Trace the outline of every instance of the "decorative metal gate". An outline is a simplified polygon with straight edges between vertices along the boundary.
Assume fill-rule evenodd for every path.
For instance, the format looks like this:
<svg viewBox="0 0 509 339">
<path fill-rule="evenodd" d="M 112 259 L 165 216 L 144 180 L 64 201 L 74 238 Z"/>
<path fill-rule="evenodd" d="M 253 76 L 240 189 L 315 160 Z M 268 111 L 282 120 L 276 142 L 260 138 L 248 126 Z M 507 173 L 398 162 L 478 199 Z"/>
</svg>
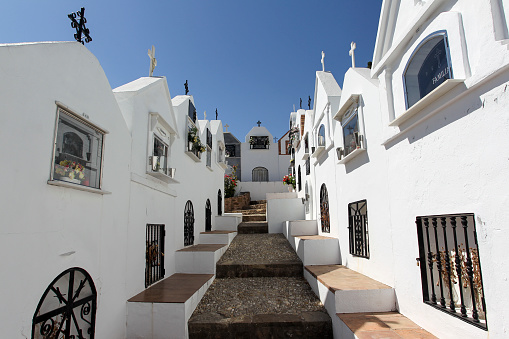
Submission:
<svg viewBox="0 0 509 339">
<path fill-rule="evenodd" d="M 185 206 L 184 217 L 184 246 L 194 245 L 194 210 L 192 202 L 188 200 Z"/>
<path fill-rule="evenodd" d="M 95 334 L 95 322 L 97 299 L 97 293 L 92 279 L 86 271 L 80 268 L 76 267 L 65 271 L 55 278 L 46 290 L 40 300 L 33 318 L 32 331 L 32 339 L 37 338 L 46 339 L 59 338 L 70 339 L 74 338 L 93 339 Z"/>
<path fill-rule="evenodd" d="M 329 208 L 328 195 L 327 191 L 326 186 L 325 184 L 322 184 L 320 192 L 320 204 L 321 220 L 321 224 L 322 232 L 326 233 L 330 233 L 330 225 Z"/>
<path fill-rule="evenodd" d="M 301 166 L 299 164 L 298 169 L 297 182 L 298 188 L 299 193 L 302 189 L 301 171 Z"/>
<path fill-rule="evenodd" d="M 217 199 L 218 203 L 217 208 L 218 211 L 217 212 L 218 215 L 222 215 L 222 193 L 220 189 L 218 191 Z"/>
<path fill-rule="evenodd" d="M 145 281 L 145 288 L 163 278 L 165 273 L 164 266 L 164 240 L 165 232 L 163 224 L 147 224 L 146 229 L 146 258 Z"/>
<path fill-rule="evenodd" d="M 349 246 L 350 254 L 361 257 L 369 258 L 369 243 L 368 230 L 367 207 L 367 200 L 360 200 L 362 201 L 353 202 L 348 205 L 349 225 Z"/>
<path fill-rule="evenodd" d="M 205 231 L 211 231 L 212 225 L 211 220 L 211 216 L 212 216 L 210 200 L 208 198 L 206 202 L 205 213 Z"/>
</svg>

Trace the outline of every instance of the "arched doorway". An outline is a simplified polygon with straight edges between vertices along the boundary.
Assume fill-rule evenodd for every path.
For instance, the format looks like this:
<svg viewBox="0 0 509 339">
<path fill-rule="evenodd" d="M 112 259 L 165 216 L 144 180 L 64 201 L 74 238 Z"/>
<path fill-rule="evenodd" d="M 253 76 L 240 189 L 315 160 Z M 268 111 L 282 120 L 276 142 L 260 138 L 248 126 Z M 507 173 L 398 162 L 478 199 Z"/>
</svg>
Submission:
<svg viewBox="0 0 509 339">
<path fill-rule="evenodd" d="M 217 199 L 217 213 L 218 215 L 222 215 L 222 193 L 220 189 L 218 190 Z"/>
<path fill-rule="evenodd" d="M 184 217 L 184 246 L 189 246 L 194 244 L 194 210 L 192 202 L 188 200 L 185 206 Z"/>
<path fill-rule="evenodd" d="M 37 338 L 82 338 L 93 339 L 95 334 L 95 320 L 97 301 L 97 292 L 93 281 L 89 274 L 82 268 L 74 267 L 63 272 L 55 278 L 45 291 L 40 300 L 33 318 L 32 331 L 32 339 Z"/>
<path fill-rule="evenodd" d="M 322 232 L 326 233 L 330 233 L 330 225 L 329 206 L 327 189 L 325 184 L 322 184 L 320 192 L 320 204 L 321 220 L 321 224 Z"/>
<path fill-rule="evenodd" d="M 211 231 L 212 225 L 211 220 L 211 216 L 212 216 L 210 200 L 208 198 L 206 202 L 205 213 L 205 231 Z"/>
</svg>

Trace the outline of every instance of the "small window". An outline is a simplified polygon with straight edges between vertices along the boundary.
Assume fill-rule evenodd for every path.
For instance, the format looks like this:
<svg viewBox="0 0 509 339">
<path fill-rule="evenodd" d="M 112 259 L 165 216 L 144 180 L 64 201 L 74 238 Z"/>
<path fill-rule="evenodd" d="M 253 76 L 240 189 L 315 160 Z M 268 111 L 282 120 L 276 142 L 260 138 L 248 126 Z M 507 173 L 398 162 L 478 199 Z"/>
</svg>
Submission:
<svg viewBox="0 0 509 339">
<path fill-rule="evenodd" d="M 262 167 L 256 167 L 258 168 L 254 168 L 252 172 L 252 181 L 255 182 L 268 182 L 268 171 L 266 168 Z"/>
<path fill-rule="evenodd" d="M 452 69 L 450 63 L 448 43 L 446 32 L 433 35 L 418 47 L 411 58 L 404 72 L 404 80 L 406 96 L 407 109 L 412 106 L 448 79 L 452 79 Z"/>
<path fill-rule="evenodd" d="M 152 160 L 152 171 L 157 172 L 163 173 L 168 175 L 168 146 L 160 139 L 155 135 L 153 139 L 154 141 L 153 145 Z"/>
<path fill-rule="evenodd" d="M 101 174 L 103 158 L 103 142 L 105 132 L 87 121 L 59 107 L 58 110 L 58 120 L 55 140 L 54 163 L 53 169 L 51 175 L 51 180 L 58 180 L 99 189 L 101 185 Z"/>
<path fill-rule="evenodd" d="M 343 156 L 346 156 L 355 150 L 361 147 L 361 142 L 362 136 L 359 130 L 358 107 L 353 107 L 347 111 L 342 120 L 343 143 L 344 147 L 344 152 Z"/>
<path fill-rule="evenodd" d="M 235 146 L 236 145 L 226 145 L 226 151 L 225 156 L 228 157 L 236 157 Z"/>
<path fill-rule="evenodd" d="M 360 257 L 369 258 L 369 243 L 368 230 L 367 207 L 367 201 L 365 200 L 355 202 L 348 204 L 349 226 L 349 244 L 350 254 Z"/>
<path fill-rule="evenodd" d="M 165 224 L 146 224 L 146 255 L 145 282 L 145 287 L 146 287 L 164 278 L 165 273 L 164 262 L 164 250 Z"/>
<path fill-rule="evenodd" d="M 318 146 L 325 146 L 325 126 L 322 124 L 319 129 L 318 136 Z"/>
</svg>

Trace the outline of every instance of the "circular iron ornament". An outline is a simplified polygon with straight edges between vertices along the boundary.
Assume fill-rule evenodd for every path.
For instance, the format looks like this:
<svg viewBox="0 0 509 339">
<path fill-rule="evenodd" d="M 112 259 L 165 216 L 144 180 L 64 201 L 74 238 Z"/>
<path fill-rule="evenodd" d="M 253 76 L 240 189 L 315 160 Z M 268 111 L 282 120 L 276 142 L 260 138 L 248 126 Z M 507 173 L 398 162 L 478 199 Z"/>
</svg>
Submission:
<svg viewBox="0 0 509 339">
<path fill-rule="evenodd" d="M 75 338 L 86 339 L 93 339 L 95 334 L 95 321 L 97 301 L 97 292 L 91 276 L 82 268 L 75 267 L 67 270 L 58 275 L 51 283 L 42 295 L 34 315 L 32 325 L 32 339 L 37 338 L 48 339 L 52 338 L 67 339 Z M 87 335 L 84 336 L 84 331 Z"/>
<path fill-rule="evenodd" d="M 194 210 L 192 202 L 188 200 L 185 206 L 184 217 L 184 246 L 189 246 L 194 244 Z"/>
<path fill-rule="evenodd" d="M 330 233 L 330 226 L 329 205 L 327 189 L 325 184 L 322 184 L 320 192 L 320 204 L 321 220 L 321 224 L 322 232 L 326 233 Z"/>
</svg>

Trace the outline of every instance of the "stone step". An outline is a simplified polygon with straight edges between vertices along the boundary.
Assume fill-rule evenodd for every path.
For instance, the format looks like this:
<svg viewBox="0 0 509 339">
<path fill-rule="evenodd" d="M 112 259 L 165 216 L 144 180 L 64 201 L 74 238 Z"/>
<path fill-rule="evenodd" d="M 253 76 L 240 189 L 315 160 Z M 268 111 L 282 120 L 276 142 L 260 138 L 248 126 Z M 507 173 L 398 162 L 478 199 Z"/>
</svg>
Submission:
<svg viewBox="0 0 509 339">
<path fill-rule="evenodd" d="M 251 209 L 247 210 L 243 210 L 235 211 L 235 213 L 239 213 L 243 215 L 258 214 L 266 214 L 266 210 L 264 209 Z"/>
<path fill-rule="evenodd" d="M 266 210 L 266 204 L 253 204 L 255 205 L 251 205 L 247 208 L 250 210 L 255 209 Z"/>
<path fill-rule="evenodd" d="M 247 215 L 243 215 L 242 221 L 244 222 L 259 221 L 266 221 L 266 215 L 264 214 L 251 214 Z"/>
<path fill-rule="evenodd" d="M 168 338 L 168 333 L 172 333 L 172 337 L 179 338 L 184 338 L 188 336 L 188 331 L 187 322 L 201 299 L 214 280 L 214 274 L 185 274 L 177 273 L 167 278 L 162 280 L 146 289 L 137 295 L 128 300 L 127 307 L 127 338 Z"/>
<path fill-rule="evenodd" d="M 437 338 L 404 316 L 397 312 L 376 312 L 372 313 L 338 313 L 336 316 L 341 320 L 341 338 L 411 338 L 432 339 Z"/>
<path fill-rule="evenodd" d="M 236 279 L 216 279 L 205 295 L 188 322 L 189 338 L 286 338 L 290 337 L 299 338 L 332 338 L 332 321 L 320 302 L 313 293 L 303 278 L 238 278 Z"/>
<path fill-rule="evenodd" d="M 241 222 L 238 226 L 238 233 L 241 234 L 251 234 L 264 233 L 268 233 L 268 223 L 265 221 L 254 221 L 250 222 Z"/>
<path fill-rule="evenodd" d="M 200 244 L 198 245 L 190 246 L 175 252 L 175 268 L 177 273 L 190 273 L 215 274 L 216 267 L 216 263 L 224 253 L 229 246 L 222 244 Z"/>
<path fill-rule="evenodd" d="M 303 265 L 301 261 L 297 260 L 292 261 L 291 260 L 272 263 L 251 262 L 253 263 L 240 263 L 233 261 L 225 261 L 220 264 L 217 264 L 216 269 L 216 278 L 236 278 L 259 277 L 289 277 L 302 276 L 303 272 Z"/>
<path fill-rule="evenodd" d="M 250 205 L 261 205 L 261 204 L 265 205 L 267 202 L 267 200 L 254 200 L 250 202 Z"/>
<path fill-rule="evenodd" d="M 214 230 L 222 230 L 237 231 L 237 227 L 238 225 L 242 220 L 242 214 L 240 213 L 224 213 L 220 216 L 216 216 L 215 219 L 215 225 Z"/>
<path fill-rule="evenodd" d="M 201 232 L 200 235 L 200 243 L 203 244 L 225 244 L 229 245 L 237 234 L 238 233 L 234 231 L 222 230 L 217 230 L 215 231 Z"/>
</svg>

